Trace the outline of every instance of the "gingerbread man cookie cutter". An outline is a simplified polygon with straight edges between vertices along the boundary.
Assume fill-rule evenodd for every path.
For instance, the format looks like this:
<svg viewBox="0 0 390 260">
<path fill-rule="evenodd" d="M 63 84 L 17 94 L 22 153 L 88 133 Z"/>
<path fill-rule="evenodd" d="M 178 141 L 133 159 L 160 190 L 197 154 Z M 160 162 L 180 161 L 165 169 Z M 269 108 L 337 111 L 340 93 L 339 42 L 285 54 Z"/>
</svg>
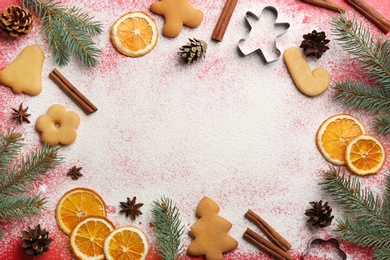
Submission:
<svg viewBox="0 0 390 260">
<path fill-rule="evenodd" d="M 245 17 L 250 29 L 248 36 L 239 40 L 238 44 L 238 48 L 244 56 L 246 56 L 255 52 L 258 52 L 265 62 L 265 63 L 269 63 L 278 60 L 281 55 L 281 51 L 277 47 L 276 40 L 286 32 L 290 26 L 290 24 L 286 22 L 277 23 L 278 13 L 276 8 L 272 6 L 266 6 L 264 8 L 259 16 L 250 11 L 247 12 Z"/>
<path fill-rule="evenodd" d="M 301 259 L 304 260 L 307 258 L 304 258 L 308 255 L 311 250 L 315 245 L 324 246 L 327 244 L 333 244 L 334 248 L 336 249 L 338 254 L 340 258 L 338 259 L 342 260 L 346 260 L 347 258 L 347 254 L 341 249 L 339 241 L 335 238 L 325 239 L 318 238 L 314 238 L 309 241 L 305 250 L 302 254 L 302 255 Z"/>
</svg>

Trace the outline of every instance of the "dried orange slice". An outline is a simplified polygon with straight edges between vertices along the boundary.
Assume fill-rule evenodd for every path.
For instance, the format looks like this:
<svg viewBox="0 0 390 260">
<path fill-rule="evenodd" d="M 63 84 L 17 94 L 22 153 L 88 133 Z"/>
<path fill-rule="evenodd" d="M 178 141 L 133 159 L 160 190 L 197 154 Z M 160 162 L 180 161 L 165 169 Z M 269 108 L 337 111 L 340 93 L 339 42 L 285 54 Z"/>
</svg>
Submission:
<svg viewBox="0 0 390 260">
<path fill-rule="evenodd" d="M 316 137 L 316 143 L 317 147 L 325 159 L 329 162 L 335 165 L 345 165 L 345 149 L 347 145 L 351 140 L 360 135 L 365 134 L 365 129 L 362 123 L 356 118 L 350 115 L 346 114 L 339 114 L 330 117 L 322 123 L 317 132 Z"/>
<path fill-rule="evenodd" d="M 378 139 L 371 135 L 365 134 L 357 137 L 350 141 L 346 148 L 346 163 L 348 168 L 353 172 L 359 175 L 363 175 L 374 174 L 378 172 L 384 164 L 386 155 L 384 147 Z"/>
<path fill-rule="evenodd" d="M 137 12 L 133 12 L 127 13 L 121 17 L 112 25 L 110 33 L 110 38 L 113 45 L 119 52 L 127 56 L 133 57 L 137 57 L 142 56 L 150 52 L 155 46 L 157 42 L 158 36 L 158 31 L 157 26 L 153 18 L 152 18 L 147 14 L 138 10 Z"/>
<path fill-rule="evenodd" d="M 89 216 L 106 216 L 106 205 L 101 196 L 94 191 L 90 189 L 84 188 L 75 188 L 65 193 L 60 199 L 56 207 L 56 220 L 58 225 L 66 234 L 70 234 L 73 228 L 77 225 L 79 221 Z"/>
<path fill-rule="evenodd" d="M 112 232 L 106 239 L 104 243 L 104 253 L 107 260 L 144 260 L 147 255 L 149 247 L 145 234 L 138 228 L 134 226 L 125 226 L 117 229 Z"/>
<path fill-rule="evenodd" d="M 104 259 L 104 253 L 103 246 L 105 240 L 108 236 L 115 228 L 111 221 L 104 217 L 101 216 L 97 217 L 87 217 L 82 220 L 75 226 L 70 235 L 70 245 L 73 252 L 79 259 L 92 259 L 97 260 Z"/>
</svg>

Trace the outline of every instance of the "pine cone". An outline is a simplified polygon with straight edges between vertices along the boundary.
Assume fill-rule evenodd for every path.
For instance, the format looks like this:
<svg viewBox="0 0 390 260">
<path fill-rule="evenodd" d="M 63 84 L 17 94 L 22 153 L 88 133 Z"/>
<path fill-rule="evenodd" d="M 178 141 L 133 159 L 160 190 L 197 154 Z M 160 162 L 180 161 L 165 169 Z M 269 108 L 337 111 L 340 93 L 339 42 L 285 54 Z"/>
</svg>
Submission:
<svg viewBox="0 0 390 260">
<path fill-rule="evenodd" d="M 40 224 L 38 224 L 35 229 L 30 229 L 32 228 L 28 227 L 29 231 L 22 231 L 22 235 L 23 234 L 21 238 L 23 242 L 22 246 L 22 250 L 23 249 L 27 251 L 27 255 L 32 256 L 41 256 L 46 252 L 49 250 L 49 246 L 52 241 L 53 240 L 47 236 L 49 236 L 49 232 L 44 229 L 41 230 Z"/>
<path fill-rule="evenodd" d="M 322 204 L 322 200 L 318 201 L 320 202 L 310 202 L 312 208 L 305 211 L 305 215 L 310 217 L 311 218 L 307 221 L 309 222 L 314 226 L 325 227 L 330 225 L 334 217 L 334 216 L 331 215 L 332 210 L 329 205 L 328 207 L 328 201 L 324 204 Z"/>
<path fill-rule="evenodd" d="M 5 34 L 12 37 L 18 38 L 24 36 L 29 32 L 30 32 L 32 28 L 33 18 L 32 14 L 25 8 L 18 6 L 8 6 L 2 13 L 0 19 L 0 27 Z"/>
<path fill-rule="evenodd" d="M 331 41 L 326 39 L 326 37 L 325 32 L 321 32 L 317 33 L 317 31 L 313 29 L 312 33 L 310 33 L 303 35 L 304 40 L 302 42 L 300 46 L 303 50 L 304 54 L 307 56 L 314 56 L 318 59 L 321 58 L 322 54 L 326 52 L 329 48 L 328 46 L 325 46 Z"/>
<path fill-rule="evenodd" d="M 197 60 L 202 57 L 205 57 L 206 52 L 207 48 L 207 44 L 205 41 L 199 40 L 195 39 L 189 39 L 190 42 L 180 48 L 180 52 L 178 52 L 178 56 L 179 54 L 187 64 L 191 64 L 192 62 Z"/>
</svg>

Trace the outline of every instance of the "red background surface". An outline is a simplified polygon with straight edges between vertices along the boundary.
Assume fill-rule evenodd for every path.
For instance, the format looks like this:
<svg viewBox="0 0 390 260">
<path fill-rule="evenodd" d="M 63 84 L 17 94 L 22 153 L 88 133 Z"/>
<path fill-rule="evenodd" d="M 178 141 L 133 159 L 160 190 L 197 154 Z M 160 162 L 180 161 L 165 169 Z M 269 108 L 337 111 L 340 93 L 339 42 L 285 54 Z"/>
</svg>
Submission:
<svg viewBox="0 0 390 260">
<path fill-rule="evenodd" d="M 67 244 L 67 237 L 58 230 L 50 230 L 51 234 L 55 239 L 49 252 L 43 257 L 38 259 L 48 260 L 67 259 L 73 259 Z M 18 236 L 0 246 L 0 259 L 4 260 L 35 259 L 34 257 L 27 257 L 24 251 L 20 249 L 21 242 Z M 0 108 L 1 129 L 3 131 L 14 124 L 8 117 L 8 109 L 14 94 L 6 88 L 1 87 Z M 351 259 L 371 259 L 371 254 L 370 250 L 360 248 L 343 241 L 342 246 L 343 250 L 351 256 Z M 226 255 L 225 259 L 235 260 L 236 259 L 270 259 L 264 253 L 254 250 L 253 253 L 242 253 L 237 250 Z M 0 37 L 0 57 L 4 56 L 5 54 L 9 54 L 10 45 L 20 46 L 24 40 L 10 40 L 2 35 Z M 379 9 L 386 17 L 390 17 L 390 1 L 366 0 L 373 6 Z M 115 60 L 117 53 L 108 52 L 103 52 L 104 59 L 99 69 L 110 68 L 117 65 Z M 278 1 L 278 3 L 282 3 L 286 5 L 294 5 L 299 6 L 298 10 L 303 11 L 301 12 L 318 8 L 296 1 Z M 14 223 L 6 223 L 2 224 L 6 231 L 15 228 L 22 230 L 27 229 L 19 222 Z M 2 0 L 0 3 L 0 11 L 10 5 L 18 5 L 20 2 L 16 0 Z M 116 0 L 112 2 L 123 3 L 123 11 L 118 10 L 118 14 L 126 10 L 131 11 L 131 2 Z M 353 68 L 342 68 L 342 72 L 337 77 L 348 75 L 355 77 Z M 41 27 L 39 19 L 36 19 L 36 28 L 34 34 L 27 37 L 41 37 L 40 31 Z M 296 259 L 300 259 L 302 250 L 297 250 L 293 248 L 292 253 Z M 157 257 L 152 245 L 152 249 L 148 257 L 150 259 L 155 259 Z M 324 10 L 322 12 L 324 16 L 329 17 L 334 13 Z M 304 23 L 310 23 L 311 20 L 315 20 L 315 17 L 308 16 Z M 222 7 L 224 1 L 217 0 L 214 5 Z M 30 219 L 31 225 L 39 221 L 39 217 Z M 7 64 L 0 58 L 0 68 L 4 68 Z M 19 102 L 29 98 L 23 95 L 18 97 Z M 82 1 L 84 6 L 86 2 L 93 7 L 93 1 Z M 115 213 L 116 209 L 111 207 L 108 213 Z M 310 259 L 326 259 L 321 257 L 313 257 Z M 326 248 L 329 252 L 334 251 L 334 248 Z M 348 5 L 342 1 L 336 1 L 346 6 Z M 372 27 L 373 32 L 379 32 L 376 28 Z M 63 0 L 64 4 L 71 1 Z M 104 10 L 95 10 L 97 11 L 104 12 Z M 198 1 L 200 5 L 203 1 Z M 64 168 L 59 169 L 64 171 Z"/>
</svg>

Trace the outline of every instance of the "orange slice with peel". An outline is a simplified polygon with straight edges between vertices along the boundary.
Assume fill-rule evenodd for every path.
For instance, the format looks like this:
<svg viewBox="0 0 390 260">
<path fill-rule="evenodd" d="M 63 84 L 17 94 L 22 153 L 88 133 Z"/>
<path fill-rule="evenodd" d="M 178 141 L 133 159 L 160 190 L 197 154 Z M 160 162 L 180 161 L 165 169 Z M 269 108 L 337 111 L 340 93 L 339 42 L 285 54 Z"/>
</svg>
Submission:
<svg viewBox="0 0 390 260">
<path fill-rule="evenodd" d="M 119 52 L 127 56 L 133 57 L 137 57 L 142 56 L 150 52 L 155 46 L 157 42 L 158 36 L 158 31 L 157 26 L 153 18 L 152 18 L 147 14 L 141 11 L 131 12 L 125 14 L 121 17 L 112 25 L 110 33 L 110 38 L 113 45 Z"/>
<path fill-rule="evenodd" d="M 101 216 L 95 217 L 89 217 L 85 218 L 78 223 L 73 229 L 70 235 L 70 245 L 73 252 L 79 259 L 89 259 L 100 260 L 105 258 L 104 253 L 103 246 L 105 240 L 108 236 L 115 228 L 111 221 L 106 218 Z"/>
<path fill-rule="evenodd" d="M 349 169 L 356 174 L 364 176 L 365 175 L 374 174 L 378 172 L 384 164 L 386 155 L 384 147 L 378 139 L 371 135 L 365 134 L 357 137 L 350 141 L 346 148 L 346 164 Z"/>
<path fill-rule="evenodd" d="M 83 219 L 89 216 L 106 216 L 106 205 L 101 196 L 94 191 L 90 189 L 84 188 L 75 188 L 67 192 L 62 196 L 57 204 L 56 209 L 56 220 L 58 225 L 66 234 L 70 234 L 73 228 Z"/>
<path fill-rule="evenodd" d="M 317 132 L 316 137 L 316 145 L 320 152 L 327 161 L 335 165 L 345 165 L 345 150 L 347 145 L 350 141 L 356 137 L 366 133 L 365 129 L 363 125 L 357 118 L 347 114 L 339 114 L 330 117 L 322 123 Z"/>
<path fill-rule="evenodd" d="M 107 260 L 145 260 L 148 253 L 149 247 L 145 234 L 138 228 L 134 226 L 123 226 L 113 231 L 106 239 L 104 243 L 104 253 Z"/>
</svg>

